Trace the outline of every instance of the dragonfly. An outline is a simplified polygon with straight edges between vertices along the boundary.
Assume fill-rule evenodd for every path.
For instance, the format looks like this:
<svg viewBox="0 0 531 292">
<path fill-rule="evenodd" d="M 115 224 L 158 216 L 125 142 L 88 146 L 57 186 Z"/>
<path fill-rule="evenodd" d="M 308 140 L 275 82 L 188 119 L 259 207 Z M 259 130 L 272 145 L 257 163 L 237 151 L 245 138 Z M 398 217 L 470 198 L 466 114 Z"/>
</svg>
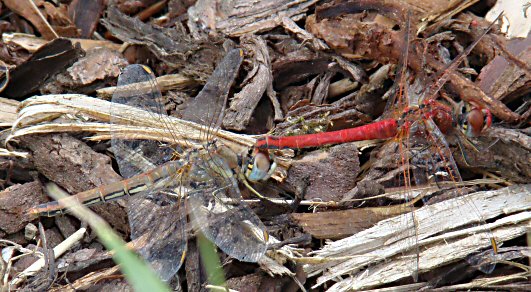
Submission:
<svg viewBox="0 0 531 292">
<path fill-rule="evenodd" d="M 238 185 L 239 179 L 262 180 L 270 171 L 269 159 L 261 155 L 250 157 L 237 153 L 213 138 L 216 130 L 220 123 L 222 109 L 215 112 L 205 111 L 206 115 L 198 118 L 211 123 L 204 126 L 204 138 L 207 142 L 197 147 L 182 142 L 183 133 L 169 126 L 168 117 L 153 72 L 146 66 L 135 64 L 126 67 L 119 77 L 117 88 L 112 97 L 113 104 L 124 104 L 140 108 L 159 121 L 172 142 L 164 144 L 158 141 L 139 139 L 134 136 L 124 136 L 120 129 L 125 126 L 138 125 L 137 121 L 111 120 L 112 148 L 121 173 L 125 180 L 82 192 L 67 198 L 33 207 L 28 212 L 35 216 L 54 216 L 66 213 L 73 201 L 89 206 L 121 198 L 128 198 L 128 212 L 132 239 L 146 239 L 138 251 L 164 281 L 168 281 L 176 274 L 185 259 L 188 233 L 199 230 L 223 251 L 232 257 L 245 262 L 257 262 L 267 250 L 269 237 L 265 226 L 242 198 Z M 243 58 L 242 50 L 233 49 L 227 55 Z M 192 228 L 187 228 L 187 215 L 189 215 Z"/>
<path fill-rule="evenodd" d="M 384 114 L 380 120 L 363 126 L 328 132 L 291 136 L 273 136 L 267 135 L 259 138 L 254 146 L 258 149 L 299 149 L 366 140 L 383 139 L 389 140 L 381 147 L 382 153 L 393 153 L 379 158 L 391 163 L 379 162 L 374 163 L 375 168 L 381 167 L 380 175 L 386 176 L 385 187 L 405 190 L 405 203 L 415 203 L 411 199 L 414 195 L 413 188 L 436 184 L 441 187 L 454 188 L 453 195 L 457 197 L 466 194 L 460 187 L 462 180 L 445 135 L 453 135 L 467 140 L 481 135 L 492 123 L 492 115 L 488 109 L 475 106 L 464 112 L 462 105 L 447 103 L 437 100 L 438 93 L 449 78 L 448 72 L 456 70 L 465 57 L 470 53 L 484 35 L 492 28 L 493 22 L 487 29 L 440 72 L 438 72 L 436 81 L 427 86 L 424 77 L 408 80 L 408 69 L 409 47 L 404 48 L 401 54 L 401 67 L 394 86 L 395 94 L 388 102 Z M 496 253 L 497 243 L 489 228 L 483 228 L 482 232 L 485 239 L 492 248 L 492 253 Z M 486 226 L 485 221 L 478 209 L 472 202 L 465 202 L 472 205 L 478 226 Z M 408 16 L 404 32 L 405 43 L 409 45 L 410 21 Z M 490 273 L 494 268 L 494 264 L 486 264 L 477 267 L 483 272 Z M 416 226 L 415 212 L 411 211 L 408 225 Z M 419 266 L 418 251 L 416 263 L 412 262 L 410 266 Z M 412 276 L 416 278 L 415 271 Z"/>
</svg>

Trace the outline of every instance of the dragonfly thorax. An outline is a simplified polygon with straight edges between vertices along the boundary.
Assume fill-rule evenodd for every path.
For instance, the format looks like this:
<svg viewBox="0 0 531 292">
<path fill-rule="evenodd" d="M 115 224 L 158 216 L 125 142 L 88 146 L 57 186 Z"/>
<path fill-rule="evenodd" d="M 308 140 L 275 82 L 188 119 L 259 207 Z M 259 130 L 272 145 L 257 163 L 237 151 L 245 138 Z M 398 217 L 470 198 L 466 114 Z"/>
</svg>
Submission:
<svg viewBox="0 0 531 292">
<path fill-rule="evenodd" d="M 448 133 L 455 127 L 456 123 L 454 117 L 454 116 L 451 111 L 447 111 L 446 109 L 437 108 L 435 109 L 430 111 L 427 115 L 427 117 L 433 118 L 432 119 L 441 131 L 442 133 L 446 134 Z"/>
<path fill-rule="evenodd" d="M 437 126 L 443 134 L 448 134 L 457 125 L 455 115 L 452 108 L 440 102 L 434 100 L 430 100 L 422 103 L 419 107 L 419 109 L 422 113 L 420 118 L 425 119 L 432 119 Z"/>
<path fill-rule="evenodd" d="M 398 123 L 400 126 L 401 130 L 407 132 L 411 130 L 416 131 L 422 131 L 419 127 L 419 122 L 424 120 L 431 119 L 435 123 L 442 133 L 447 134 L 456 126 L 456 119 L 451 108 L 439 102 L 433 101 L 422 103 L 418 106 L 413 106 L 406 108 L 400 118 Z"/>
<path fill-rule="evenodd" d="M 191 168 L 196 170 L 198 175 L 200 175 L 202 171 L 214 171 L 225 177 L 231 177 L 238 166 L 238 159 L 236 154 L 229 148 L 220 144 L 215 140 L 205 145 L 203 149 L 196 149 L 191 152 L 188 158 L 189 163 Z"/>
</svg>

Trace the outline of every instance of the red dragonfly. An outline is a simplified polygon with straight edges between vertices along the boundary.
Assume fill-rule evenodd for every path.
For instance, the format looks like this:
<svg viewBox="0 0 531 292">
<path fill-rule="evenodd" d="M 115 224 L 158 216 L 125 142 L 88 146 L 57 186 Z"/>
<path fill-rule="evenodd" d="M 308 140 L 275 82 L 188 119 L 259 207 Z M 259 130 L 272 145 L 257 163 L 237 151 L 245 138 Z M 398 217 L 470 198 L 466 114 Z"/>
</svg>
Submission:
<svg viewBox="0 0 531 292">
<path fill-rule="evenodd" d="M 492 118 L 490 112 L 477 106 L 463 115 L 456 113 L 459 109 L 457 105 L 451 106 L 436 100 L 439 91 L 449 78 L 448 72 L 455 70 L 463 60 L 472 50 L 483 36 L 491 29 L 493 23 L 484 31 L 482 35 L 471 44 L 450 63 L 443 71 L 439 73 L 437 81 L 426 89 L 424 81 L 420 77 L 410 83 L 406 81 L 409 48 L 404 49 L 401 60 L 402 68 L 397 81 L 396 94 L 388 103 L 384 116 L 381 120 L 364 126 L 329 132 L 285 137 L 273 136 L 267 136 L 259 138 L 255 146 L 260 149 L 308 148 L 357 141 L 379 139 L 390 139 L 382 149 L 391 149 L 396 153 L 394 166 L 399 170 L 392 172 L 389 168 L 385 170 L 387 175 L 394 175 L 389 187 L 399 187 L 411 195 L 412 186 L 426 186 L 435 180 L 438 186 L 443 185 L 455 188 L 454 197 L 464 195 L 464 191 L 458 188 L 462 180 L 448 144 L 444 136 L 452 134 L 465 138 L 478 136 L 492 124 Z M 497 248 L 496 242 L 490 230 L 484 230 L 495 254 Z M 485 223 L 478 208 L 474 206 L 475 214 L 480 225 Z M 478 267 L 485 272 L 491 272 L 495 265 L 491 264 Z M 406 22 L 406 45 L 409 41 L 409 18 Z M 462 125 L 465 134 L 455 128 L 458 124 Z M 414 278 L 417 272 L 412 272 Z M 411 212 L 414 221 L 414 212 Z M 418 269 L 418 257 L 416 265 Z"/>
</svg>

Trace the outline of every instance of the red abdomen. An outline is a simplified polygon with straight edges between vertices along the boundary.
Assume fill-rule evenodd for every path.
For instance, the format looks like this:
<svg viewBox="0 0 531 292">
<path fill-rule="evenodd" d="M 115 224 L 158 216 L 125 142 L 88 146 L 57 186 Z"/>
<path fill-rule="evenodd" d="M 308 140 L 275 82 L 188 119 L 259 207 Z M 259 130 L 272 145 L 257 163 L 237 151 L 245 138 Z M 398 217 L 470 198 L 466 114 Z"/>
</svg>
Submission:
<svg viewBox="0 0 531 292">
<path fill-rule="evenodd" d="M 274 136 L 267 136 L 258 139 L 254 147 L 261 149 L 273 149 L 296 148 L 304 148 L 313 147 L 357 141 L 380 139 L 385 139 L 393 137 L 397 134 L 398 124 L 396 119 L 388 119 L 358 127 L 335 131 L 330 132 L 293 136 L 280 137 Z"/>
</svg>

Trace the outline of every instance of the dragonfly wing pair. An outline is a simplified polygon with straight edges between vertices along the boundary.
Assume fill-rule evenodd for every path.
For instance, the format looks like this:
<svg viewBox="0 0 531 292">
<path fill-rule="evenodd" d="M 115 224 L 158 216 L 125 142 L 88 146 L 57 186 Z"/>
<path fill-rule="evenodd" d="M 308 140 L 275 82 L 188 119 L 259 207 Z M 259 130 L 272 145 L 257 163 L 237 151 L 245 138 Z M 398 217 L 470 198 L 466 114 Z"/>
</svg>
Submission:
<svg viewBox="0 0 531 292">
<path fill-rule="evenodd" d="M 112 115 L 112 146 L 122 175 L 129 177 L 137 175 L 180 157 L 182 162 L 174 173 L 166 173 L 167 177 L 152 183 L 153 188 L 142 190 L 143 195 L 131 198 L 128 208 L 132 237 L 140 242 L 139 252 L 152 266 L 164 280 L 170 279 L 178 270 L 182 263 L 186 249 L 187 234 L 186 219 L 189 213 L 194 228 L 199 229 L 222 250 L 234 258 L 245 261 L 255 262 L 266 252 L 267 234 L 261 221 L 242 200 L 233 170 L 219 153 L 217 143 L 208 143 L 203 149 L 185 150 L 176 147 L 172 144 L 142 139 L 130 133 L 125 135 L 128 126 L 142 127 L 142 122 L 133 117 L 129 119 Z M 147 67 L 139 65 L 130 65 L 124 70 L 119 79 L 117 89 L 113 96 L 113 103 L 126 104 L 144 110 L 164 128 L 165 133 L 175 141 L 184 136 L 171 126 L 154 75 Z M 214 132 L 210 129 L 206 129 L 210 134 Z M 188 197 L 185 204 L 184 196 Z"/>
<path fill-rule="evenodd" d="M 225 161 L 218 156 L 213 156 L 210 160 L 202 159 L 199 163 L 195 163 L 190 171 L 190 181 L 193 185 L 193 189 L 189 194 L 188 202 L 191 212 L 193 225 L 202 231 L 208 239 L 216 243 L 216 245 L 226 253 L 239 260 L 249 262 L 256 262 L 266 252 L 268 237 L 265 227 L 258 217 L 253 213 L 242 199 L 236 179 L 231 174 L 232 170 Z"/>
<path fill-rule="evenodd" d="M 138 241 L 137 250 L 150 264 L 163 280 L 168 280 L 180 269 L 186 248 L 187 237 L 185 233 L 186 215 L 178 197 L 170 195 L 175 187 L 175 183 L 170 176 L 165 182 L 161 182 L 158 187 L 144 190 L 142 195 L 129 198 L 127 210 L 131 229 L 131 237 Z M 118 119 L 119 115 L 112 113 L 118 109 L 114 106 L 111 110 L 111 118 L 112 148 L 122 176 L 129 178 L 146 172 L 171 160 L 175 150 L 169 147 L 163 147 L 161 142 L 143 139 L 123 130 L 126 126 L 143 126 L 133 115 L 128 119 Z M 152 118 L 164 123 L 166 118 L 160 91 L 157 86 L 155 78 L 148 68 L 140 65 L 132 65 L 125 68 L 118 80 L 117 88 L 113 95 L 112 103 L 123 104 L 142 109 L 149 113 Z"/>
<path fill-rule="evenodd" d="M 462 224 L 445 229 L 441 226 L 431 225 L 427 222 L 419 222 L 420 219 L 415 217 L 415 212 L 410 212 L 405 226 L 414 225 L 415 229 L 407 237 L 417 242 L 437 234 L 427 232 L 426 228 L 432 228 L 441 232 L 454 228 L 470 227 L 470 223 L 477 226 L 475 233 L 481 234 L 483 243 L 491 243 L 493 252 L 496 252 L 496 244 L 491 231 L 486 226 L 486 222 L 477 206 L 465 196 L 467 192 L 463 187 L 460 173 L 454 160 L 452 151 L 444 135 L 459 134 L 456 126 L 455 117 L 450 107 L 435 100 L 436 94 L 427 84 L 428 78 L 421 73 L 411 84 L 404 78 L 399 79 L 398 89 L 392 105 L 388 105 L 389 110 L 386 115 L 393 115 L 395 119 L 400 119 L 400 128 L 397 135 L 389 144 L 397 143 L 393 148 L 398 150 L 399 154 L 392 165 L 400 170 L 388 186 L 393 187 L 404 188 L 406 201 L 412 200 L 414 195 L 412 189 L 418 187 L 435 186 L 437 191 L 423 198 L 424 203 L 430 204 L 434 201 L 441 201 L 435 195 L 444 194 L 444 199 L 459 198 L 451 208 L 458 218 L 462 218 Z M 423 263 L 419 261 L 418 255 L 420 251 L 417 243 L 406 246 L 416 246 L 417 258 L 410 257 L 414 275 L 422 270 Z M 402 55 L 402 68 L 401 77 L 407 76 L 407 47 Z M 492 272 L 495 264 L 485 264 L 476 268 L 486 273 Z M 461 238 L 445 239 L 448 244 L 455 242 Z M 457 57 L 452 64 L 454 66 L 463 59 Z M 385 172 L 391 172 L 388 168 Z"/>
</svg>

